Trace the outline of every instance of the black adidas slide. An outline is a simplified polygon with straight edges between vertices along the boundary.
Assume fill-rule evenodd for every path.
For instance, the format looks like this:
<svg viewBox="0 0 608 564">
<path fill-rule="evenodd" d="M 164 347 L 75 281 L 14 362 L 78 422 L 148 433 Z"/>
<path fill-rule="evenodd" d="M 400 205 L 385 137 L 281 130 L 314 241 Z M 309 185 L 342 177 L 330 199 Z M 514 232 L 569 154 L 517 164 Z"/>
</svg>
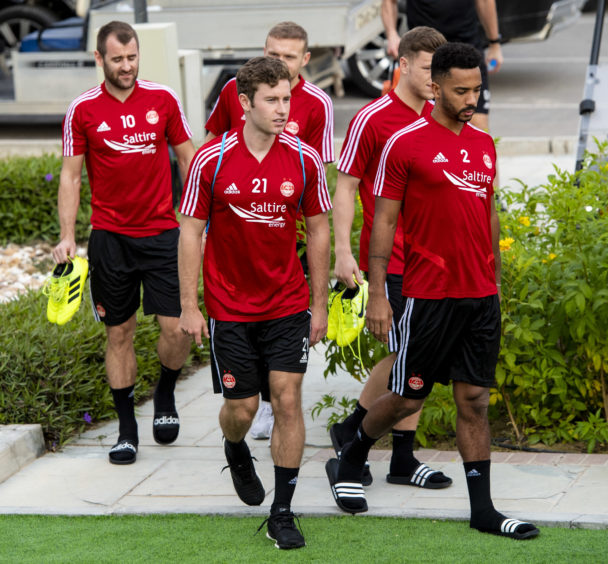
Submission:
<svg viewBox="0 0 608 564">
<path fill-rule="evenodd" d="M 165 412 L 155 412 L 153 420 L 153 438 L 158 444 L 165 445 L 173 443 L 177 438 L 179 433 L 180 425 L 179 417 L 176 411 L 169 411 Z"/>
<path fill-rule="evenodd" d="M 402 476 L 387 474 L 386 479 L 388 483 L 400 485 L 409 485 L 429 489 L 442 489 L 452 485 L 452 479 L 446 476 L 440 471 L 433 470 L 422 462 L 410 475 Z M 435 477 L 437 478 L 444 477 L 441 480 L 431 481 L 431 477 Z"/>
<path fill-rule="evenodd" d="M 363 487 L 361 483 L 346 481 L 337 481 L 339 463 L 338 459 L 333 458 L 328 460 L 325 466 L 326 471 L 334 498 L 338 507 L 344 511 L 352 514 L 366 512 L 368 508 Z"/>
<path fill-rule="evenodd" d="M 335 424 L 330 428 L 329 432 L 333 447 L 337 457 L 340 458 L 342 447 L 343 446 L 337 430 L 339 424 Z M 362 478 L 362 486 L 370 486 L 373 482 L 373 477 L 371 473 L 370 466 L 368 461 L 366 461 L 363 471 Z"/>
<path fill-rule="evenodd" d="M 489 533 L 494 535 L 503 536 L 517 540 L 524 540 L 537 537 L 540 533 L 539 529 L 530 523 L 520 521 L 516 519 L 506 518 L 501 522 L 499 530 L 474 527 L 481 532 Z"/>
<path fill-rule="evenodd" d="M 138 446 L 136 441 L 129 439 L 122 440 L 119 440 L 112 448 L 109 452 L 109 459 L 110 463 L 120 465 L 125 465 L 134 463 L 136 460 L 137 448 Z"/>
</svg>

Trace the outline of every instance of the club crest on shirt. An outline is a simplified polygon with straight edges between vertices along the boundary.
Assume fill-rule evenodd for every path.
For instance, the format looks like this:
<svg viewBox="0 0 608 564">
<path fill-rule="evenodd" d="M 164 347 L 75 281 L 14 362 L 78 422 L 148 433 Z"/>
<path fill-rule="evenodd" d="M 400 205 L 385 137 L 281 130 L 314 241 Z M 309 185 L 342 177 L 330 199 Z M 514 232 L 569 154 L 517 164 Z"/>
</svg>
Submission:
<svg viewBox="0 0 608 564">
<path fill-rule="evenodd" d="M 290 121 L 286 124 L 285 129 L 286 131 L 294 135 L 297 135 L 299 131 L 299 124 L 294 121 Z"/>
<path fill-rule="evenodd" d="M 285 197 L 289 197 L 293 195 L 295 188 L 294 184 L 290 181 L 289 182 L 288 180 L 283 182 L 280 186 L 280 190 L 281 194 Z"/>
<path fill-rule="evenodd" d="M 153 125 L 157 124 L 159 120 L 159 116 L 157 112 L 155 110 L 151 110 L 146 113 L 146 121 L 152 125 Z"/>
<path fill-rule="evenodd" d="M 492 159 L 491 159 L 490 155 L 484 152 L 483 155 L 483 161 L 485 165 L 488 169 L 492 169 L 493 167 Z"/>
</svg>

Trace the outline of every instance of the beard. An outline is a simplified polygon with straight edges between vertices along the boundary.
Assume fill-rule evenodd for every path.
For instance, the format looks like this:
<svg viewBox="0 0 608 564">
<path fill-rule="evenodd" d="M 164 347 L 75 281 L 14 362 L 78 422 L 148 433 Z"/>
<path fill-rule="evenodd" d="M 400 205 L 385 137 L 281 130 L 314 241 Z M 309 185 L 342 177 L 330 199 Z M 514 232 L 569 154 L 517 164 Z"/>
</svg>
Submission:
<svg viewBox="0 0 608 564">
<path fill-rule="evenodd" d="M 130 73 L 125 73 L 122 71 L 118 71 L 112 72 L 105 63 L 103 67 L 105 79 L 116 88 L 123 90 L 130 90 L 134 85 L 138 75 L 138 69 L 137 65 Z"/>
</svg>

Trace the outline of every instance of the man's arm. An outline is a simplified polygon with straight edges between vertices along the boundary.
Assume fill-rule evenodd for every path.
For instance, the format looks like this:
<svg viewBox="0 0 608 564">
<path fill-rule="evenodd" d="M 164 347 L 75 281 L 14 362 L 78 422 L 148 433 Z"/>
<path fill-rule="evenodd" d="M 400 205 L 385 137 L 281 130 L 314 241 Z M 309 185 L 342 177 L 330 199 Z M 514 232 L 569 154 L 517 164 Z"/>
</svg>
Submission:
<svg viewBox="0 0 608 564">
<path fill-rule="evenodd" d="M 202 237 L 208 221 L 182 215 L 180 225 L 180 234 L 178 248 L 178 265 L 180 289 L 180 299 L 182 311 L 180 317 L 179 326 L 182 332 L 193 337 L 197 345 L 202 344 L 201 333 L 208 338 L 209 334 L 207 324 L 198 305 L 198 282 L 201 269 L 202 245 Z"/>
<path fill-rule="evenodd" d="M 501 278 L 501 257 L 499 241 L 500 237 L 500 223 L 495 204 L 495 199 L 493 195 L 490 204 L 490 221 L 493 253 L 495 262 L 495 274 L 497 287 L 499 288 L 499 299 L 501 296 L 500 290 Z"/>
<path fill-rule="evenodd" d="M 396 59 L 398 58 L 398 48 L 400 41 L 399 33 L 397 29 L 398 13 L 398 7 L 397 0 L 382 0 L 381 9 L 381 18 L 383 22 L 386 36 L 387 38 L 387 45 L 386 50 L 388 55 Z"/>
<path fill-rule="evenodd" d="M 73 258 L 76 252 L 75 233 L 75 224 L 80 201 L 81 180 L 82 168 L 84 160 L 84 154 L 82 155 L 72 156 L 63 158 L 58 194 L 58 211 L 60 226 L 60 243 L 54 248 L 52 253 L 54 258 L 57 263 L 63 263 L 67 262 L 68 258 Z"/>
<path fill-rule="evenodd" d="M 360 284 L 364 281 L 351 248 L 351 233 L 352 225 L 355 214 L 355 199 L 360 179 L 339 171 L 333 203 L 333 221 L 336 259 L 334 273 L 337 279 L 349 287 L 354 288 L 353 273 Z"/>
<path fill-rule="evenodd" d="M 495 0 L 476 0 L 476 10 L 481 24 L 485 32 L 487 38 L 491 40 L 499 38 L 499 28 L 497 14 L 496 4 Z M 490 43 L 486 52 L 486 62 L 489 66 L 489 72 L 498 72 L 503 62 L 503 56 L 500 43 Z M 490 64 L 494 59 L 495 64 Z"/>
<path fill-rule="evenodd" d="M 330 250 L 330 229 L 327 211 L 313 216 L 306 217 L 307 241 L 307 257 L 311 287 L 312 299 L 310 308 L 312 315 L 311 319 L 310 346 L 314 346 L 327 334 L 327 311 L 329 276 Z"/>
<path fill-rule="evenodd" d="M 388 334 L 392 321 L 392 311 L 386 295 L 385 286 L 388 265 L 392 251 L 394 238 L 402 203 L 402 200 L 393 200 L 381 197 L 376 197 L 374 218 L 370 241 L 369 258 L 369 298 L 366 315 L 366 324 L 369 331 L 373 334 L 375 338 L 384 343 L 388 342 Z"/>
<path fill-rule="evenodd" d="M 177 159 L 180 172 L 181 178 L 185 180 L 187 176 L 188 169 L 191 161 L 195 153 L 195 149 L 193 144 L 190 139 L 182 143 L 173 147 L 176 154 Z"/>
</svg>

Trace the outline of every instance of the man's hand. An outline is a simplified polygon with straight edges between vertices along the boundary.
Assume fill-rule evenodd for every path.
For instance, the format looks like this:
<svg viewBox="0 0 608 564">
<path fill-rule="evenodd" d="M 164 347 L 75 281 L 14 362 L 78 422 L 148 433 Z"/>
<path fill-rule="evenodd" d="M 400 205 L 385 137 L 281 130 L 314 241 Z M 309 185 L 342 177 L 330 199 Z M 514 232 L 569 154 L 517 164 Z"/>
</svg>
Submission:
<svg viewBox="0 0 608 564">
<path fill-rule="evenodd" d="M 370 292 L 366 312 L 366 325 L 368 329 L 377 340 L 384 343 L 388 343 L 388 333 L 391 327 L 393 314 L 390 304 L 384 292 Z"/>
<path fill-rule="evenodd" d="M 199 308 L 191 310 L 182 310 L 182 311 L 179 321 L 179 327 L 183 334 L 191 336 L 195 342 L 199 347 L 202 343 L 202 339 L 201 335 L 204 335 L 208 339 L 210 336 L 206 321 Z"/>
<path fill-rule="evenodd" d="M 311 325 L 309 343 L 310 347 L 314 346 L 326 336 L 328 324 L 328 316 L 327 307 L 319 307 L 311 306 Z"/>
<path fill-rule="evenodd" d="M 502 65 L 504 60 L 500 44 L 496 43 L 497 44 L 490 44 L 486 51 L 485 58 L 489 73 L 497 73 L 500 69 Z"/>
<path fill-rule="evenodd" d="M 54 259 L 58 264 L 62 264 L 75 257 L 76 249 L 76 244 L 74 239 L 70 238 L 66 238 L 61 240 L 59 244 L 53 249 L 52 254 Z"/>
<path fill-rule="evenodd" d="M 363 284 L 363 277 L 358 267 L 357 262 L 353 255 L 350 253 L 341 255 L 341 254 L 336 253 L 336 259 L 334 271 L 335 277 L 343 284 L 350 288 L 355 288 L 355 283 L 353 279 L 353 274 L 359 284 Z"/>
</svg>

